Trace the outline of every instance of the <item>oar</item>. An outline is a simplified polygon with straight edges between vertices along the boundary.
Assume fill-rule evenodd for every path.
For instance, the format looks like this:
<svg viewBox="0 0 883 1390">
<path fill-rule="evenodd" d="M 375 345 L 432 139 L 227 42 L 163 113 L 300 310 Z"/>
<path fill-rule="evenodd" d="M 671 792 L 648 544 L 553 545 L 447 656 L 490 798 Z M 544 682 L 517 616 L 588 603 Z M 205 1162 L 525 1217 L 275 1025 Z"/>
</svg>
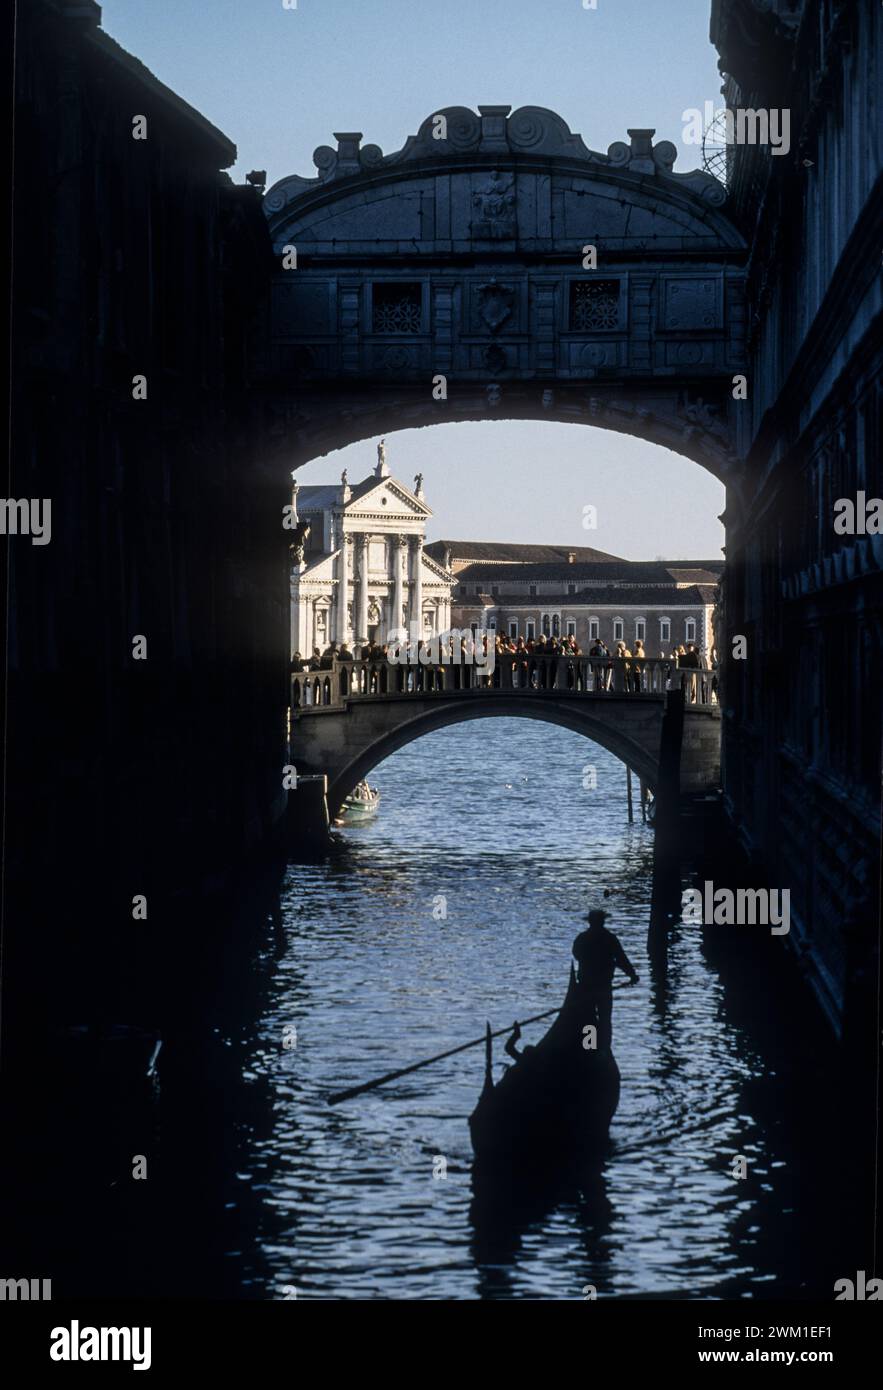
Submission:
<svg viewBox="0 0 883 1390">
<path fill-rule="evenodd" d="M 333 1094 L 328 1097 L 328 1104 L 335 1104 L 376 1088 L 381 1085 L 468 1049 L 485 1043 L 490 1038 L 502 1036 L 511 1032 L 514 1024 L 494 1032 L 489 1032 L 474 1040 L 465 1043 L 429 1058 L 388 1073 L 368 1082 Z M 560 1012 L 561 1005 L 554 1009 L 520 1022 L 519 1027 L 546 1019 Z"/>
</svg>

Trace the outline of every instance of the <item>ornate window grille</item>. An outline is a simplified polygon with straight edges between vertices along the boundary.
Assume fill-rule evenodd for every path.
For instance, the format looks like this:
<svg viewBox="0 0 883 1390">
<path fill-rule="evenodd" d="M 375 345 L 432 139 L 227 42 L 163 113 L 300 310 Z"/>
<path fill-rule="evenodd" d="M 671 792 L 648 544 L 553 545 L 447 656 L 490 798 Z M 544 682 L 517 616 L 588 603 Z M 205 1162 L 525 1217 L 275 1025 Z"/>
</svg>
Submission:
<svg viewBox="0 0 883 1390">
<path fill-rule="evenodd" d="M 593 280 L 571 282 L 570 325 L 573 331 L 593 331 L 617 329 L 620 325 L 620 286 L 618 280 Z"/>
<path fill-rule="evenodd" d="M 373 285 L 373 331 L 377 334 L 412 335 L 421 333 L 422 321 L 422 299 L 421 286 L 417 284 L 390 283 Z"/>
</svg>

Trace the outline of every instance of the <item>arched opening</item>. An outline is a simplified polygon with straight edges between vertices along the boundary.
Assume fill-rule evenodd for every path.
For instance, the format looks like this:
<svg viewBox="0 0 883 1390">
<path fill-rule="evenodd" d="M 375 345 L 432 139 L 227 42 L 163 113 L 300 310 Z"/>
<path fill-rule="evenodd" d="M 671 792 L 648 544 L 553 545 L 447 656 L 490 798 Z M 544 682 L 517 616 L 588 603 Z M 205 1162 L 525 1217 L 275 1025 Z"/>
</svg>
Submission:
<svg viewBox="0 0 883 1390">
<path fill-rule="evenodd" d="M 407 845 L 424 824 L 433 826 L 433 837 L 462 842 L 463 848 L 483 844 L 510 849 L 517 843 L 531 844 L 532 854 L 544 837 L 559 847 L 572 835 L 574 852 L 591 856 L 593 845 L 621 840 L 629 825 L 642 826 L 641 788 L 646 788 L 649 806 L 655 789 L 642 773 L 648 766 L 635 749 L 629 764 L 605 742 L 564 721 L 538 719 L 511 711 L 492 718 L 429 724 L 409 730 L 411 737 L 378 745 L 357 769 L 372 788 L 380 793 L 380 810 L 371 822 L 372 832 L 389 845 Z M 372 840 L 361 837 L 366 822 L 353 821 L 358 840 L 345 836 L 345 843 L 370 860 Z M 644 863 L 648 869 L 654 841 L 647 835 Z M 629 780 L 632 794 L 632 818 L 630 823 L 628 801 Z"/>
<path fill-rule="evenodd" d="M 710 653 L 714 643 L 714 612 L 723 565 L 725 487 L 713 473 L 681 454 L 620 433 L 541 420 L 509 420 L 402 430 L 315 459 L 294 472 L 293 500 L 299 529 L 293 547 L 291 653 L 301 660 L 343 644 L 357 655 L 370 647 L 377 654 L 401 627 L 417 642 L 449 630 L 487 633 L 491 639 L 526 646 L 542 640 L 573 642 L 585 653 L 593 643 L 641 645 L 645 656 L 657 659 L 689 641 Z"/>
<path fill-rule="evenodd" d="M 611 754 L 632 771 L 637 779 L 655 794 L 659 775 L 657 752 L 658 731 L 641 741 L 621 728 L 578 710 L 556 705 L 531 703 L 529 696 L 522 702 L 504 701 L 491 695 L 473 702 L 424 708 L 414 717 L 400 723 L 362 748 L 343 765 L 337 767 L 328 788 L 329 813 L 336 817 L 346 796 L 382 762 L 417 740 L 443 729 L 478 720 L 503 718 L 511 721 L 530 720 L 567 729 L 584 737 Z"/>
</svg>

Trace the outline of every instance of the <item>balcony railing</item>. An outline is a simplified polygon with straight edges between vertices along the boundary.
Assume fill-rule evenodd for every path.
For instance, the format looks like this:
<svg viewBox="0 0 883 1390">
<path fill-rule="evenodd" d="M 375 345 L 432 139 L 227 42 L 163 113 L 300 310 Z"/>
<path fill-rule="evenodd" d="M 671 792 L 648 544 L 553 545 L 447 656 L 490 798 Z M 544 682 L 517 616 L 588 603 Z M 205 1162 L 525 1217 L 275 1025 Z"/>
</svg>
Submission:
<svg viewBox="0 0 883 1390">
<path fill-rule="evenodd" d="M 674 689 L 681 689 L 688 704 L 711 706 L 713 674 L 710 670 L 678 667 L 670 659 L 631 659 L 536 655 L 520 657 L 508 653 L 495 656 L 493 668 L 464 662 L 433 664 L 392 663 L 384 659 L 335 661 L 316 670 L 291 672 L 291 704 L 294 711 L 323 708 L 340 710 L 350 699 L 461 694 L 509 690 L 541 695 L 555 692 L 601 699 L 619 696 L 638 699 L 649 696 L 659 698 Z"/>
</svg>

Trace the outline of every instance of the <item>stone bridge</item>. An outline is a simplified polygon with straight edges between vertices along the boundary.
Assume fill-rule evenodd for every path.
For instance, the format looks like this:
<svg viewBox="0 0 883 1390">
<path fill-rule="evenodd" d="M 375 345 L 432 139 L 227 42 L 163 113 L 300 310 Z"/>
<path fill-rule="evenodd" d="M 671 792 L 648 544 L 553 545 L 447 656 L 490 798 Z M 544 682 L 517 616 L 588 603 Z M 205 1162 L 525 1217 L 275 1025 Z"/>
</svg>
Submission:
<svg viewBox="0 0 883 1390">
<path fill-rule="evenodd" d="M 475 419 L 543 419 L 587 424 L 631 434 L 678 451 L 730 482 L 737 467 L 733 375 L 744 369 L 744 239 L 728 215 L 726 188 L 706 172 L 675 173 L 676 146 L 648 129 L 633 129 L 604 153 L 589 148 L 558 114 L 541 107 L 445 107 L 428 117 L 400 150 L 386 154 L 354 132 L 336 134 L 337 147 L 321 146 L 314 154 L 318 177 L 287 176 L 269 189 L 263 202 L 278 263 L 258 377 L 274 435 L 290 468 L 354 441 L 400 429 Z"/>
<path fill-rule="evenodd" d="M 619 757 L 654 793 L 699 794 L 718 788 L 720 777 L 720 709 L 711 699 L 710 673 L 672 669 L 670 662 L 645 659 L 639 676 L 627 662 L 544 656 L 518 662 L 499 656 L 492 672 L 477 665 L 394 665 L 381 661 L 336 661 L 327 669 L 292 674 L 290 755 L 299 777 L 327 776 L 327 808 L 333 818 L 346 796 L 384 758 L 422 735 L 461 721 L 493 716 L 538 718 L 579 732 Z"/>
</svg>

